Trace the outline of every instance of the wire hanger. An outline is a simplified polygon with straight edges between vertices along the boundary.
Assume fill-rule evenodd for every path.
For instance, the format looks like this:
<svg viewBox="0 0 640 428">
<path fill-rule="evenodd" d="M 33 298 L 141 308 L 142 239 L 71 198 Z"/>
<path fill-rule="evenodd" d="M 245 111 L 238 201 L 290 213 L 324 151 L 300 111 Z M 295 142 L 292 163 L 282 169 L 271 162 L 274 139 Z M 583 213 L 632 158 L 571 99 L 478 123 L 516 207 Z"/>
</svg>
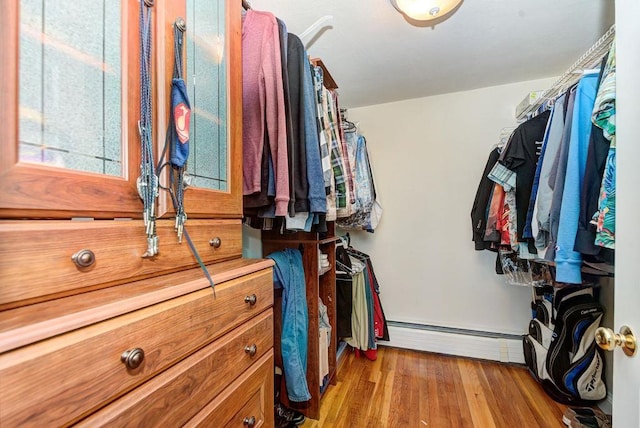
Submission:
<svg viewBox="0 0 640 428">
<path fill-rule="evenodd" d="M 346 132 L 356 132 L 357 130 L 357 125 L 347 119 L 347 109 L 341 108 L 340 107 L 341 128 Z"/>
</svg>

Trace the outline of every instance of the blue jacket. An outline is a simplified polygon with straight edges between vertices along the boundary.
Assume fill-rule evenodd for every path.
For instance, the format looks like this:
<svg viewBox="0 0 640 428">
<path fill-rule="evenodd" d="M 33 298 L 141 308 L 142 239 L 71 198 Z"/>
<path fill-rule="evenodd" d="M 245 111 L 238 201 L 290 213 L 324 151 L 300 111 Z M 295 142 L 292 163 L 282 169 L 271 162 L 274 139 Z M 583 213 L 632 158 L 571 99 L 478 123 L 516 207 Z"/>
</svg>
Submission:
<svg viewBox="0 0 640 428">
<path fill-rule="evenodd" d="M 582 282 L 581 275 L 582 255 L 574 250 L 580 211 L 580 197 L 586 164 L 591 128 L 591 117 L 597 91 L 598 74 L 590 74 L 584 76 L 579 82 L 576 92 L 571 135 L 561 206 L 555 257 L 556 267 L 556 278 L 557 282 L 575 283 L 579 284 Z"/>
</svg>

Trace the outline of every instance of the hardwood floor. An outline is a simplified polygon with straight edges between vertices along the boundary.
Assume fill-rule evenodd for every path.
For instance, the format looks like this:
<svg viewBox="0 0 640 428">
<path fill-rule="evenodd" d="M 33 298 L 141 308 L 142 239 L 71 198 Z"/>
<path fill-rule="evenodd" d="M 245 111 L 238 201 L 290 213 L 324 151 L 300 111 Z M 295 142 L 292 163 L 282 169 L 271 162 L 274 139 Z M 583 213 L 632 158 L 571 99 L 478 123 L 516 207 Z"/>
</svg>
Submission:
<svg viewBox="0 0 640 428">
<path fill-rule="evenodd" d="M 511 365 L 380 346 L 376 362 L 362 358 L 356 358 L 353 352 L 343 358 L 338 374 L 337 385 L 329 387 L 321 403 L 319 420 L 308 420 L 301 426 L 305 428 L 325 427 L 390 427 L 415 428 L 426 427 L 444 428 L 475 427 L 479 428 L 504 427 L 522 428 L 527 427 L 563 427 L 562 416 L 566 407 L 550 399 L 523 366 Z"/>
</svg>

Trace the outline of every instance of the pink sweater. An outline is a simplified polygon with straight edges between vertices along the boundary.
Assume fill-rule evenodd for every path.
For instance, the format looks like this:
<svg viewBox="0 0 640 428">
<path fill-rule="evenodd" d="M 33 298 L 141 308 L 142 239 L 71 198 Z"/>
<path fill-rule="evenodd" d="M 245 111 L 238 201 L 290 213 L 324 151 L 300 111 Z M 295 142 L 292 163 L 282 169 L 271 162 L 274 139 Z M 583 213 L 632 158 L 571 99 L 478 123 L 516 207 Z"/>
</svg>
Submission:
<svg viewBox="0 0 640 428">
<path fill-rule="evenodd" d="M 243 194 L 247 195 L 261 191 L 261 162 L 265 140 L 265 134 L 268 140 L 275 174 L 276 194 L 275 198 L 276 216 L 286 216 L 289 199 L 289 176 L 284 98 L 279 37 L 277 21 L 271 13 L 249 9 L 244 17 L 242 30 L 243 98 Z"/>
</svg>

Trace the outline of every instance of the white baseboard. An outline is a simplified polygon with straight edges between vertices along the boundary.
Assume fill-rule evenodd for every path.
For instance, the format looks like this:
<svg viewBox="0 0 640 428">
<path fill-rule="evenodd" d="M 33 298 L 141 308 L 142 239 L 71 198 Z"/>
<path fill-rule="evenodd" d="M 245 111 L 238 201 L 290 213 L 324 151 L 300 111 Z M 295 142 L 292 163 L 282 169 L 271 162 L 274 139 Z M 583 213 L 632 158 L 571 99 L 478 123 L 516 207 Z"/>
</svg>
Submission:
<svg viewBox="0 0 640 428">
<path fill-rule="evenodd" d="M 417 328 L 409 326 L 395 325 L 389 325 L 389 335 L 391 340 L 387 342 L 379 342 L 380 345 L 467 357 L 504 362 L 525 364 L 522 341 L 518 336 L 508 335 L 499 335 L 490 338 L 490 334 L 479 335 L 471 334 L 465 334 L 465 330 L 443 329 L 437 332 L 433 329 Z"/>
</svg>

